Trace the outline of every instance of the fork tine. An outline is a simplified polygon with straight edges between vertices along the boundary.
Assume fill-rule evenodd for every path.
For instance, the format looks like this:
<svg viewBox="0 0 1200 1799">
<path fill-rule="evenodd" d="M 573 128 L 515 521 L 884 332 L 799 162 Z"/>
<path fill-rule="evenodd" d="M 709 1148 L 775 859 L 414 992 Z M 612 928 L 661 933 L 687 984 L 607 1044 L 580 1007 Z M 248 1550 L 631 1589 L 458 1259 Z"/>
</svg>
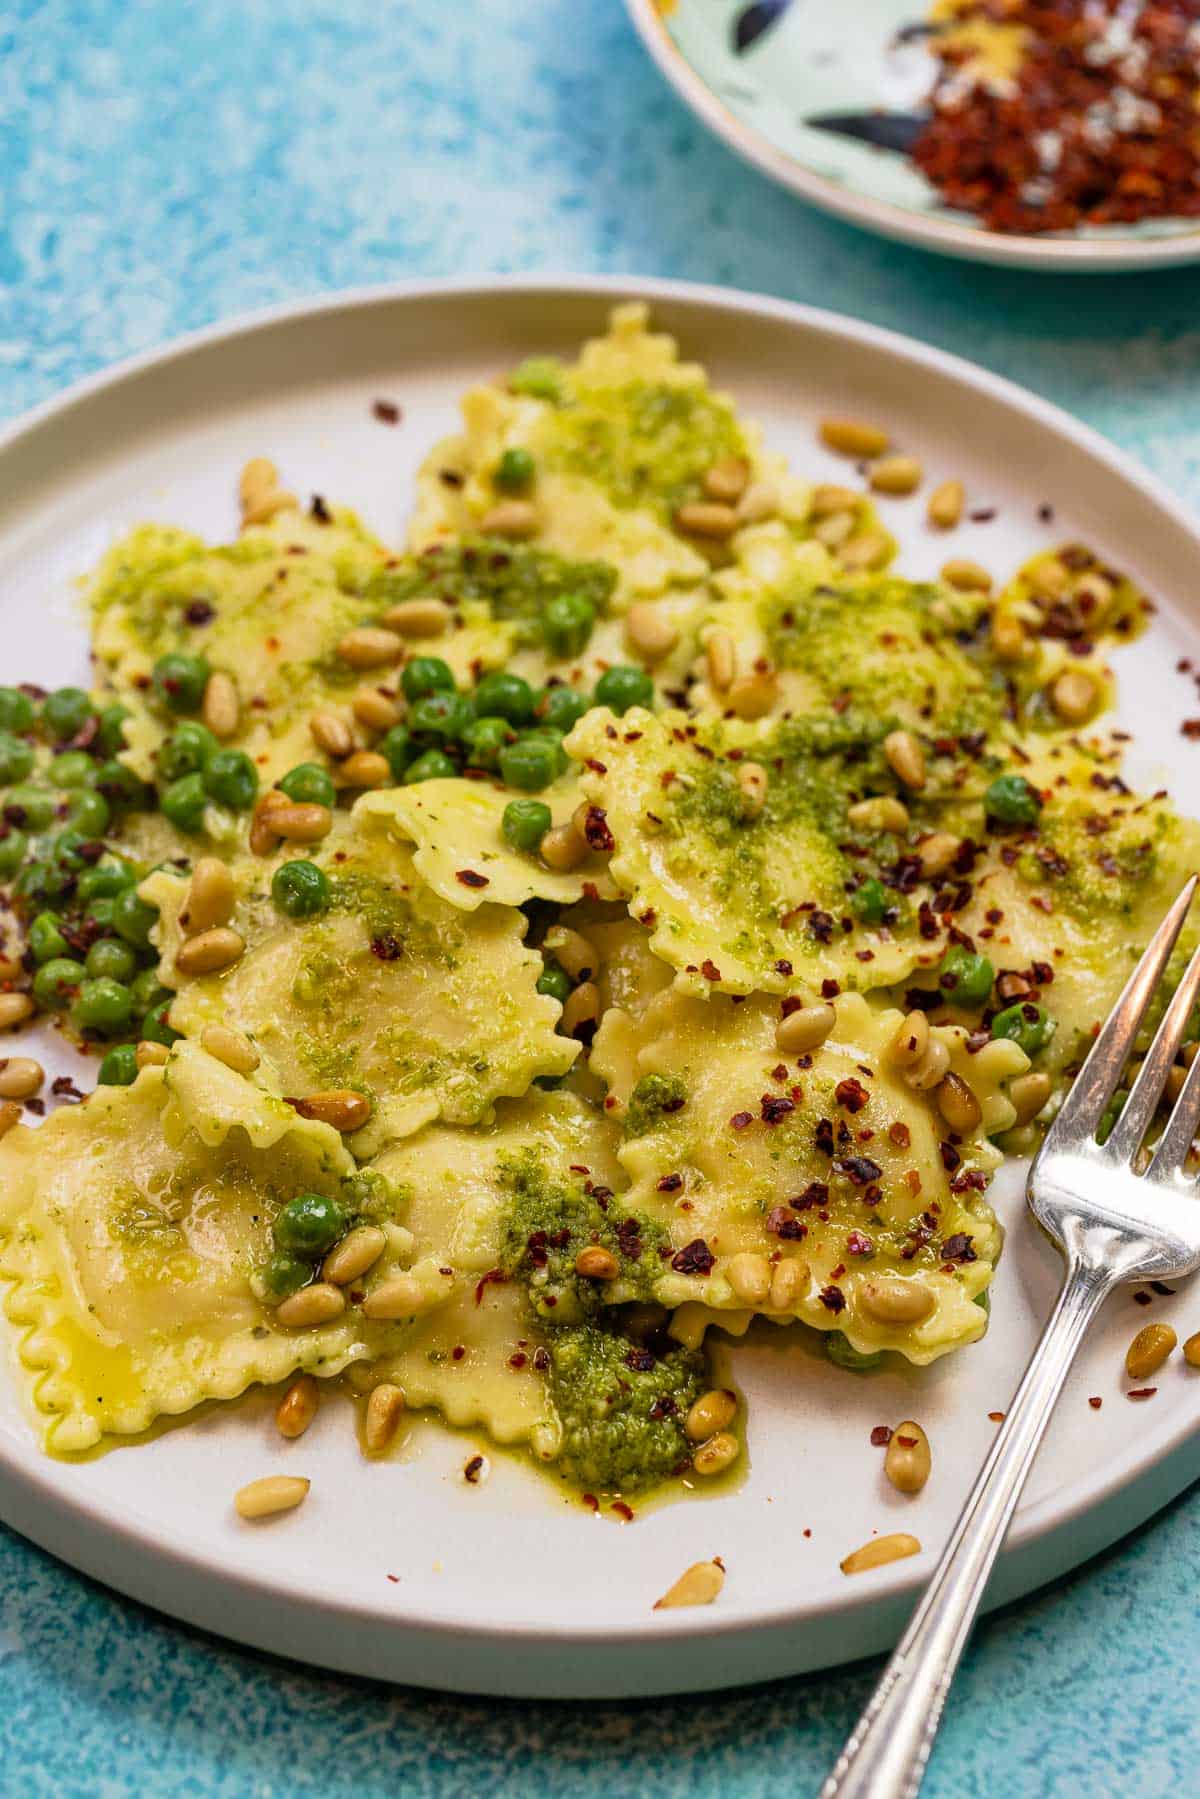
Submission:
<svg viewBox="0 0 1200 1799">
<path fill-rule="evenodd" d="M 1200 1126 L 1200 1055 L 1196 1056 L 1188 1072 L 1186 1079 L 1146 1171 L 1146 1179 L 1173 1177 L 1181 1170 Z M 1193 966 L 1200 961 L 1200 947 L 1193 957 Z"/>
<path fill-rule="evenodd" d="M 1200 952 L 1199 948 L 1193 955 L 1164 1015 L 1126 1102 L 1106 1144 L 1107 1153 L 1119 1160 L 1133 1161 L 1161 1097 L 1168 1073 L 1180 1045 L 1200 987 Z"/>
<path fill-rule="evenodd" d="M 1075 1146 L 1080 1138 L 1093 1136 L 1116 1087 L 1139 1026 L 1179 935 L 1197 886 L 1197 877 L 1192 874 L 1160 924 L 1095 1041 L 1058 1114 L 1048 1131 L 1041 1150 L 1046 1153 Z"/>
</svg>

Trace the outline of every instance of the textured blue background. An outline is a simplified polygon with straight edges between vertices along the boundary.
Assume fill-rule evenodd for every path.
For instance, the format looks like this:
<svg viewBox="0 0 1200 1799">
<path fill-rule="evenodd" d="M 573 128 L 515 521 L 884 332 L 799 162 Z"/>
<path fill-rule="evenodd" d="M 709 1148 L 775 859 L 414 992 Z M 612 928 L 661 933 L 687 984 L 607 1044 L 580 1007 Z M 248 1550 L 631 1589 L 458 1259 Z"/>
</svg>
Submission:
<svg viewBox="0 0 1200 1799">
<path fill-rule="evenodd" d="M 1113 278 L 1004 274 L 907 252 L 818 217 L 740 165 L 684 113 L 641 53 L 617 0 L 200 0 L 13 0 L 0 15 L 0 413 L 13 414 L 116 358 L 243 309 L 341 286 L 411 276 L 540 269 L 653 273 L 731 283 L 832 306 L 946 346 L 1026 383 L 1100 427 L 1200 506 L 1200 271 Z M 813 1792 L 874 1678 L 868 1665 L 725 1697 L 580 1707 L 453 1701 L 320 1676 L 207 1641 L 122 1601 L 0 1531 L 0 1789 L 6 1793 L 226 1795 L 452 1793 L 787 1795 Z M 928 1791 L 939 1799 L 985 1795 L 1154 1795 L 1198 1791 L 1200 1671 L 1195 1598 L 1200 1567 L 1200 1511 L 1194 1495 L 1078 1576 L 982 1625 L 956 1688 Z"/>
</svg>

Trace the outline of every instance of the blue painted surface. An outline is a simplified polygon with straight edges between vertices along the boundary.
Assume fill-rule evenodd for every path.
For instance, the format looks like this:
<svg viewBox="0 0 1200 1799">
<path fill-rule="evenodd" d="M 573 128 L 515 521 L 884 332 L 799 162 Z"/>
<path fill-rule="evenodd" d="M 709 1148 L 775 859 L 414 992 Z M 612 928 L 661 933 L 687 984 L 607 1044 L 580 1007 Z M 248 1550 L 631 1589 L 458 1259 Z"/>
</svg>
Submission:
<svg viewBox="0 0 1200 1799">
<path fill-rule="evenodd" d="M 203 0 L 12 0 L 0 17 L 0 414 L 11 415 L 114 359 L 245 308 L 362 282 L 494 270 L 632 271 L 731 283 L 831 306 L 949 347 L 1028 384 L 1109 433 L 1200 508 L 1200 270 L 1127 277 L 1046 278 L 948 263 L 875 240 L 813 213 L 742 166 L 692 122 L 644 58 L 617 0 Z M 540 1706 L 432 1698 L 309 1673 L 196 1636 L 97 1588 L 9 1534 L 0 1533 L 0 1791 L 16 1794 L 319 1794 L 794 1795 L 813 1791 L 871 1684 L 868 1664 L 728 1696 L 616 1706 Z M 928 1791 L 937 1797 L 1189 1794 L 1198 1791 L 1200 1510 L 1194 1494 L 1089 1569 L 981 1626 L 956 1689 Z"/>
</svg>

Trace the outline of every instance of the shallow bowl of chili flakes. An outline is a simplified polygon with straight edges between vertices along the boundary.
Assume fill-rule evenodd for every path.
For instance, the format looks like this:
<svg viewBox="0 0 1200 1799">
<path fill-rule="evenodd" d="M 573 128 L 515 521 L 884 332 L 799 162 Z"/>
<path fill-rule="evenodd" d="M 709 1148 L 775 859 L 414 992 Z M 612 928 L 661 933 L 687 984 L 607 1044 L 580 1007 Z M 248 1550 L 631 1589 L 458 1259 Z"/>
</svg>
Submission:
<svg viewBox="0 0 1200 1799">
<path fill-rule="evenodd" d="M 1010 266 L 1084 271 L 1159 267 L 1200 261 L 1200 0 L 857 0 L 854 31 L 846 31 L 846 6 L 833 0 L 626 0 L 635 24 L 658 67 L 696 114 L 744 158 L 821 209 L 886 236 L 958 257 Z"/>
</svg>

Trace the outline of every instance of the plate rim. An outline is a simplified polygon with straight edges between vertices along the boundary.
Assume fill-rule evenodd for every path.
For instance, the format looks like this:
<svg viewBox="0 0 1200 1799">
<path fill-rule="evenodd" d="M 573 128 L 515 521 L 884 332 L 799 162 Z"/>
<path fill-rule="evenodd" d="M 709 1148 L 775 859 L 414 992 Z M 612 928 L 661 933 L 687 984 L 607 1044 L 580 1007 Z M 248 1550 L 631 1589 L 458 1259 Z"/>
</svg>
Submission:
<svg viewBox="0 0 1200 1799">
<path fill-rule="evenodd" d="M 44 429 L 68 421 L 71 413 L 153 371 L 278 327 L 341 313 L 447 297 L 483 303 L 498 294 L 644 301 L 762 318 L 808 333 L 862 343 L 913 369 L 934 371 L 1051 430 L 1118 476 L 1182 529 L 1200 554 L 1200 519 L 1166 484 L 1085 422 L 1005 377 L 918 339 L 825 309 L 745 290 L 657 277 L 520 273 L 365 285 L 252 309 L 129 356 L 60 391 L 0 427 L 0 465 Z M 568 1627 L 520 1617 L 485 1622 L 452 1608 L 383 1611 L 353 1598 L 341 1602 L 268 1576 L 217 1567 L 211 1554 L 193 1552 L 140 1512 L 130 1521 L 91 1503 L 57 1482 L 55 1460 L 32 1445 L 35 1460 L 0 1436 L 0 1500 L 15 1492 L 36 1511 L 37 1529 L 16 1526 L 36 1541 L 58 1537 L 57 1524 L 84 1522 L 110 1552 L 115 1545 L 159 1560 L 171 1570 L 212 1577 L 259 1602 L 347 1623 L 359 1621 L 465 1645 L 649 1650 L 660 1641 L 727 1640 L 799 1627 L 830 1616 L 828 1605 L 806 1602 L 801 1591 L 775 1604 L 708 1612 L 699 1621 L 690 1612 L 649 1613 L 634 1626 L 575 1617 Z M 1064 1497 L 1049 1495 L 1017 1516 L 1003 1551 L 1007 1559 L 1099 1512 L 1186 1449 L 1198 1429 L 1180 1412 L 1157 1435 L 1154 1450 L 1132 1468 L 1096 1472 Z M 836 1609 L 839 1617 L 902 1602 L 925 1585 L 934 1560 L 931 1551 L 877 1572 L 875 1580 L 847 1593 Z M 70 1564 L 155 1605 L 142 1575 L 116 1578 L 107 1571 L 107 1559 L 45 1545 Z M 228 1634 L 246 1642 L 259 1640 L 230 1621 Z M 188 1618 L 187 1605 L 168 1602 L 171 1615 Z"/>
<path fill-rule="evenodd" d="M 675 43 L 656 0 L 625 0 L 626 10 L 642 44 L 670 87 L 715 135 L 744 160 L 793 193 L 844 222 L 904 244 L 947 256 L 994 266 L 1062 273 L 1127 272 L 1185 266 L 1200 261 L 1200 226 L 1168 238 L 1110 241 L 996 233 L 981 227 L 925 216 L 893 203 L 862 195 L 809 169 L 725 106 Z"/>
</svg>

